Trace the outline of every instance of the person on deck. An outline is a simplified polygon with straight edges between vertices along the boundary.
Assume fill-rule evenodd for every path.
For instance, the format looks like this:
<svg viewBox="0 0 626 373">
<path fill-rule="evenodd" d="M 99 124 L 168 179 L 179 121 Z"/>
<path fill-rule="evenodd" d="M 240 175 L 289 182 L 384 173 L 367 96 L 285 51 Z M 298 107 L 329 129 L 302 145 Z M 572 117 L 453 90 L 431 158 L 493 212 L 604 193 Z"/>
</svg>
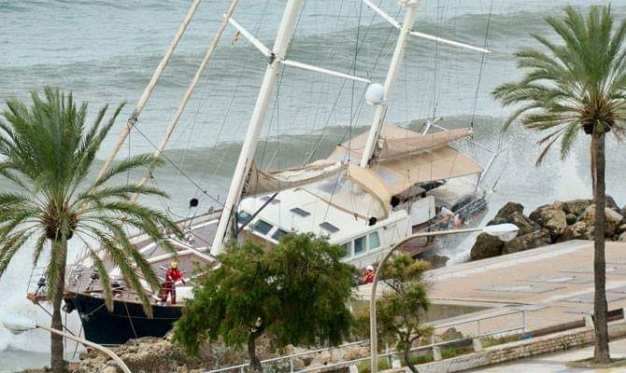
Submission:
<svg viewBox="0 0 626 373">
<path fill-rule="evenodd" d="M 365 284 L 372 283 L 374 279 L 374 270 L 373 266 L 370 265 L 366 267 L 366 270 L 363 276 L 363 283 Z"/>
<path fill-rule="evenodd" d="M 162 284 L 162 291 L 161 302 L 166 303 L 168 295 L 171 295 L 171 305 L 176 304 L 176 294 L 175 281 L 181 280 L 184 285 L 185 281 L 181 272 L 178 268 L 178 262 L 174 260 L 170 263 L 170 267 L 166 271 L 165 280 Z"/>
</svg>

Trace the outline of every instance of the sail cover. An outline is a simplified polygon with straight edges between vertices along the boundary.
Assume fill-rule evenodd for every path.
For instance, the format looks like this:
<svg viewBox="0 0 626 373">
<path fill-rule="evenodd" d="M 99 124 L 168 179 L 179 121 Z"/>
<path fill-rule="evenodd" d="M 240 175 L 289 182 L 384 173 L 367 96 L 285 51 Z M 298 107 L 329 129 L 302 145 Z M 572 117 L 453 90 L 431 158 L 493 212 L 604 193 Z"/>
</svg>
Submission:
<svg viewBox="0 0 626 373">
<path fill-rule="evenodd" d="M 380 144 L 380 149 L 377 157 L 378 161 L 384 161 L 408 156 L 429 150 L 436 149 L 444 146 L 453 141 L 467 137 L 472 133 L 469 129 L 456 129 L 454 130 L 437 132 L 432 134 L 422 135 L 418 133 L 401 138 L 382 138 Z"/>
<path fill-rule="evenodd" d="M 438 132 L 426 135 L 391 125 L 386 124 L 382 127 L 379 139 L 379 153 L 372 163 L 371 168 L 382 180 L 391 195 L 399 195 L 406 191 L 417 191 L 417 185 L 434 181 L 454 178 L 474 174 L 482 173 L 482 167 L 472 160 L 447 144 L 452 141 L 468 136 L 472 133 L 467 129 L 462 129 Z M 328 159 L 330 161 L 345 161 L 359 164 L 368 134 L 364 133 L 343 143 L 336 148 Z"/>
<path fill-rule="evenodd" d="M 320 160 L 306 165 L 279 171 L 263 171 L 257 168 L 255 164 L 252 164 L 248 181 L 245 186 L 242 194 L 244 197 L 275 192 L 308 184 L 324 179 L 337 174 L 347 168 L 347 164 L 339 161 Z"/>
</svg>

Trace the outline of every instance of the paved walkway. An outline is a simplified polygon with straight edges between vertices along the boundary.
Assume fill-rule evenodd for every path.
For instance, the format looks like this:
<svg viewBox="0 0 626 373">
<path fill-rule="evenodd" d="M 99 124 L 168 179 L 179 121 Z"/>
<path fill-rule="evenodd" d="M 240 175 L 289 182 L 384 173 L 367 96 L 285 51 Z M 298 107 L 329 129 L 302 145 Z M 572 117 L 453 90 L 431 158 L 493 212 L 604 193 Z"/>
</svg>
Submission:
<svg viewBox="0 0 626 373">
<path fill-rule="evenodd" d="M 452 314 L 446 319 L 434 323 L 435 333 L 439 334 L 452 326 L 466 335 L 482 335 L 507 331 L 530 331 L 569 322 L 582 320 L 584 316 L 593 315 L 593 243 L 589 241 L 569 241 L 562 243 L 487 259 L 454 265 L 429 271 L 425 277 L 430 284 L 429 297 L 433 304 L 478 307 L 483 310 L 466 314 Z M 606 242 L 607 279 L 607 299 L 610 310 L 626 308 L 626 243 Z M 365 285 L 359 290 L 363 299 L 369 299 L 371 286 Z"/>
<path fill-rule="evenodd" d="M 586 348 L 532 358 L 519 360 L 515 362 L 496 365 L 468 371 L 466 372 L 495 373 L 590 373 L 594 372 L 601 373 L 626 373 L 626 365 L 618 368 L 604 369 L 593 369 L 567 368 L 565 364 L 570 361 L 585 359 L 593 356 L 593 347 L 586 347 Z M 626 339 L 622 339 L 610 343 L 611 355 L 612 358 L 626 358 Z"/>
</svg>

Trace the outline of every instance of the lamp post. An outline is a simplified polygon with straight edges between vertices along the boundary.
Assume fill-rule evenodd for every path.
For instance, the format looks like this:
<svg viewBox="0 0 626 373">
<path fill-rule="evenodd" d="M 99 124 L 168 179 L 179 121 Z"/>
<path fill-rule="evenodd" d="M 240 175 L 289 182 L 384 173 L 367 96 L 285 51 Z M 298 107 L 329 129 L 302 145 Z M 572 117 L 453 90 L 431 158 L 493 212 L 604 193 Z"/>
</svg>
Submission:
<svg viewBox="0 0 626 373">
<path fill-rule="evenodd" d="M 2 320 L 3 325 L 14 334 L 20 334 L 25 331 L 32 330 L 38 328 L 46 330 L 51 333 L 56 334 L 102 351 L 112 358 L 120 367 L 124 373 L 132 373 L 124 361 L 111 350 L 103 346 L 83 339 L 43 325 L 38 324 L 33 320 L 27 317 L 20 315 L 9 315 Z"/>
<path fill-rule="evenodd" d="M 503 241 L 509 241 L 516 237 L 519 228 L 513 224 L 508 223 L 477 228 L 475 228 L 418 233 L 407 237 L 393 244 L 382 259 L 377 266 L 371 288 L 370 305 L 370 324 L 371 362 L 370 373 L 378 373 L 377 358 L 377 336 L 376 303 L 375 294 L 376 296 L 377 283 L 383 268 L 387 260 L 391 257 L 392 253 L 403 244 L 415 238 L 443 235 L 477 232 L 482 232 L 497 237 Z"/>
</svg>

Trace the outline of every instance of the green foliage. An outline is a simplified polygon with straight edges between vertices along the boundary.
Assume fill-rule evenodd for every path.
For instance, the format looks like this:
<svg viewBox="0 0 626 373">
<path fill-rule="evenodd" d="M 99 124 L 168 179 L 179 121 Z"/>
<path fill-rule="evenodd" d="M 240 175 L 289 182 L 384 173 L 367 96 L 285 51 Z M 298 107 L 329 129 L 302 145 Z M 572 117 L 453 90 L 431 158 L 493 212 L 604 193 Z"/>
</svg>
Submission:
<svg viewBox="0 0 626 373">
<path fill-rule="evenodd" d="M 497 345 L 502 344 L 518 341 L 523 339 L 523 334 L 509 334 L 511 335 L 493 336 L 489 336 L 481 338 L 481 343 L 484 348 Z"/>
<path fill-rule="evenodd" d="M 427 286 L 422 278 L 424 271 L 428 269 L 428 263 L 420 260 L 416 261 L 405 255 L 397 255 L 384 267 L 383 278 L 388 288 L 383 295 L 382 299 L 377 300 L 377 317 L 378 333 L 382 340 L 389 342 L 395 342 L 397 350 L 404 351 L 405 362 L 411 369 L 415 369 L 408 362 L 410 350 L 416 341 L 432 334 L 432 328 L 423 325 L 424 312 L 428 310 L 430 304 L 427 295 Z"/>
<path fill-rule="evenodd" d="M 45 87 L 42 96 L 33 91 L 31 106 L 16 99 L 7 99 L 7 108 L 2 114 L 5 120 L 0 120 L 0 176 L 11 183 L 11 189 L 0 192 L 0 277 L 4 273 L 15 254 L 29 240 L 35 243 L 33 266 L 37 263 L 45 250 L 51 251 L 46 270 L 49 297 L 53 302 L 53 324 L 59 320 L 61 297 L 65 284 L 65 268 L 68 241 L 75 238 L 84 242 L 86 247 L 93 247 L 94 238 L 119 267 L 128 287 L 136 291 L 147 313 L 151 315 L 150 302 L 139 279 L 145 280 L 156 289 L 159 285 L 157 278 L 146 261 L 131 245 L 125 226 L 129 226 L 157 240 L 163 239 L 162 226 L 176 233 L 180 232 L 167 216 L 160 212 L 132 202 L 133 194 L 165 196 L 161 190 L 130 183 L 111 187 L 108 182 L 113 177 L 141 167 L 146 168 L 158 161 L 151 156 L 137 156 L 121 161 L 99 180 L 90 181 L 89 174 L 94 165 L 95 156 L 123 106 L 119 106 L 108 121 L 104 122 L 107 107 L 102 108 L 91 126 L 86 125 L 87 103 L 76 104 L 71 93 L 66 95 L 57 88 Z M 90 254 L 104 286 L 107 306 L 112 307 L 113 299 L 108 276 L 101 259 L 92 250 Z"/>
<path fill-rule="evenodd" d="M 565 18 L 547 17 L 546 21 L 557 35 L 558 44 L 542 35 L 533 35 L 543 49 L 526 48 L 515 53 L 519 68 L 526 70 L 520 81 L 506 83 L 496 88 L 492 94 L 506 106 L 513 105 L 519 106 L 504 124 L 504 130 L 517 118 L 527 129 L 552 131 L 538 142 L 545 147 L 536 160 L 539 165 L 554 144 L 560 139 L 560 151 L 562 159 L 568 155 L 580 130 L 591 137 L 590 145 L 591 161 L 591 177 L 595 201 L 594 244 L 594 268 L 596 301 L 594 305 L 594 313 L 597 321 L 595 357 L 598 362 L 608 362 L 609 355 L 607 319 L 604 231 L 605 187 L 605 134 L 612 133 L 621 141 L 625 130 L 624 125 L 626 118 L 626 49 L 623 44 L 626 33 L 626 19 L 615 25 L 610 6 L 590 6 L 586 15 L 572 6 L 565 7 Z"/>
<path fill-rule="evenodd" d="M 371 372 L 371 360 L 367 359 L 369 360 L 364 360 L 357 363 L 358 372 L 363 373 L 367 373 Z M 391 363 L 388 358 L 384 358 L 382 359 L 378 359 L 377 363 L 379 372 L 382 371 L 386 370 L 391 369 Z"/>
<path fill-rule="evenodd" d="M 206 339 L 215 340 L 220 336 L 226 345 L 240 347 L 247 341 L 264 333 L 268 335 L 276 346 L 280 348 L 288 344 L 299 345 L 329 344 L 336 345 L 342 342 L 347 335 L 352 321 L 352 315 L 345 305 L 352 293 L 352 279 L 353 267 L 340 262 L 343 250 L 338 246 L 330 246 L 326 240 L 305 234 L 284 236 L 277 246 L 266 251 L 257 243 L 247 242 L 241 247 L 235 245 L 219 257 L 220 267 L 208 271 L 200 280 L 202 284 L 194 290 L 194 299 L 187 303 L 182 318 L 176 323 L 174 338 L 192 353 L 197 353 L 199 345 Z"/>
<path fill-rule="evenodd" d="M 625 128 L 619 123 L 626 119 L 626 108 L 623 104 L 626 94 L 626 67 L 623 43 L 626 32 L 626 19 L 615 28 L 609 7 L 590 6 L 587 18 L 578 10 L 568 5 L 565 18 L 549 17 L 545 19 L 564 44 L 557 44 L 542 35 L 532 35 L 544 49 L 526 48 L 514 53 L 519 68 L 527 72 L 519 81 L 502 84 L 493 91 L 494 96 L 506 106 L 522 104 L 505 122 L 505 129 L 518 118 L 522 125 L 532 130 L 554 130 L 540 141 L 546 147 L 537 160 L 540 164 L 550 147 L 561 138 L 561 156 L 566 158 L 580 130 L 584 130 L 586 134 L 612 132 L 621 138 Z"/>
</svg>

